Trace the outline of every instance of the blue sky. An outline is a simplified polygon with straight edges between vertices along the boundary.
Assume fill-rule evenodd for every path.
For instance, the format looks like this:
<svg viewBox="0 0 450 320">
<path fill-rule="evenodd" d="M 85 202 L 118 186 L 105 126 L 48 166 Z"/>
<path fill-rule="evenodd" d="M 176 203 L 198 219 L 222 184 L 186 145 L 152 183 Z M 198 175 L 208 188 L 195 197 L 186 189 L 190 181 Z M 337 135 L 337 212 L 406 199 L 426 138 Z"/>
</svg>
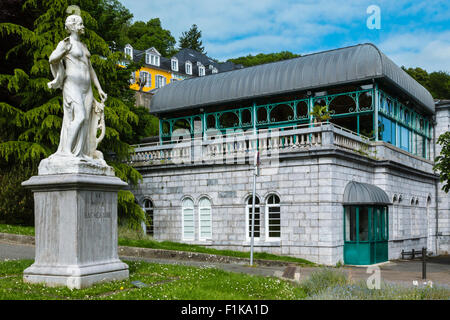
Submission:
<svg viewBox="0 0 450 320">
<path fill-rule="evenodd" d="M 450 72 L 450 0 L 412 1 L 395 0 L 381 1 L 351 0 L 347 1 L 244 0 L 120 0 L 123 5 L 129 9 L 134 16 L 134 21 L 147 21 L 152 18 L 160 17 L 163 28 L 170 30 L 176 40 L 195 23 L 202 32 L 202 41 L 208 55 L 221 61 L 231 58 L 252 54 L 278 52 L 286 50 L 300 54 L 305 54 L 367 42 L 373 42 L 399 66 L 414 67 L 421 67 L 430 72 L 442 70 Z M 371 29 L 367 28 L 367 20 L 372 21 L 373 10 L 367 14 L 367 8 L 374 4 L 380 8 L 380 28 Z"/>
</svg>

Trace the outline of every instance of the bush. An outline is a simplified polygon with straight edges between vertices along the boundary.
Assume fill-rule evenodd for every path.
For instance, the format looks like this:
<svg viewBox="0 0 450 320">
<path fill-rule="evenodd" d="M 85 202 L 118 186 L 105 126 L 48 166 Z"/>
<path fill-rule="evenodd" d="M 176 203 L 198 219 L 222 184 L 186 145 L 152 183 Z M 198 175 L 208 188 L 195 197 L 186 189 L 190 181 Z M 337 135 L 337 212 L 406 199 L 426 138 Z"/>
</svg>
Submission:
<svg viewBox="0 0 450 320">
<path fill-rule="evenodd" d="M 330 287 L 341 286 L 347 285 L 348 281 L 346 274 L 343 271 L 339 271 L 328 268 L 320 268 L 319 270 L 312 273 L 308 279 L 302 282 L 302 286 L 308 296 L 316 295 L 321 292 Z"/>
<path fill-rule="evenodd" d="M 15 166 L 2 167 L 0 170 L 0 223 L 32 226 L 34 223 L 34 203 L 33 196 L 31 191 L 22 187 L 21 184 L 23 181 L 28 180 L 31 176 L 35 174 L 35 170 L 17 165 Z"/>
<path fill-rule="evenodd" d="M 326 268 L 321 268 L 320 270 L 313 273 L 310 278 L 302 282 L 301 286 L 308 296 L 307 299 L 316 300 L 442 300 L 448 300 L 450 297 L 450 292 L 449 288 L 424 286 L 420 287 L 410 287 L 402 285 L 381 283 L 379 289 L 369 289 L 363 280 L 356 282 L 351 281 L 343 271 Z"/>
</svg>

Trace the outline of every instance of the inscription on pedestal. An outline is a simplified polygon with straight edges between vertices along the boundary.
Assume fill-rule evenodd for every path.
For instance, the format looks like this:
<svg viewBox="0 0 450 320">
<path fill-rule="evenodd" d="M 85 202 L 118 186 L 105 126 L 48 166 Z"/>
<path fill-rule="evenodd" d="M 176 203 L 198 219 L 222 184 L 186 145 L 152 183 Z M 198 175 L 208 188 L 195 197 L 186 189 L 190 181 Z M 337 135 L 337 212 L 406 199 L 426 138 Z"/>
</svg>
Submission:
<svg viewBox="0 0 450 320">
<path fill-rule="evenodd" d="M 85 212 L 85 218 L 111 218 L 111 209 L 109 203 L 105 198 L 107 193 L 101 192 L 91 192 L 89 196 L 88 208 Z"/>
</svg>

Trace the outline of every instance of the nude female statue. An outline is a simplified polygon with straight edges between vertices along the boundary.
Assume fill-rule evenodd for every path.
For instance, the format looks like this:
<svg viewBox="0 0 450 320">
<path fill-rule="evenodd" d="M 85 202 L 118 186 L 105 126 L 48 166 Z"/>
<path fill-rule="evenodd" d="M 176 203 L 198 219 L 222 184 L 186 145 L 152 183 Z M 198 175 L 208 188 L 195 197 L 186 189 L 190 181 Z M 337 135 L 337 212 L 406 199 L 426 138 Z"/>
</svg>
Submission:
<svg viewBox="0 0 450 320">
<path fill-rule="evenodd" d="M 90 61 L 90 54 L 86 46 L 80 40 L 80 35 L 84 33 L 84 27 L 82 19 L 79 15 L 71 15 L 66 18 L 65 26 L 70 36 L 59 42 L 56 48 L 49 57 L 50 67 L 55 79 L 47 84 L 52 89 L 61 88 L 63 92 L 64 115 L 59 146 L 57 152 L 51 156 L 80 158 L 89 161 L 97 158 L 104 166 L 103 155 L 96 149 L 98 144 L 103 137 L 105 129 L 104 124 L 103 108 L 107 95 L 102 89 L 95 72 Z M 94 99 L 91 83 L 96 87 L 101 99 L 101 103 Z M 102 130 L 101 136 L 97 138 L 98 129 Z"/>
</svg>

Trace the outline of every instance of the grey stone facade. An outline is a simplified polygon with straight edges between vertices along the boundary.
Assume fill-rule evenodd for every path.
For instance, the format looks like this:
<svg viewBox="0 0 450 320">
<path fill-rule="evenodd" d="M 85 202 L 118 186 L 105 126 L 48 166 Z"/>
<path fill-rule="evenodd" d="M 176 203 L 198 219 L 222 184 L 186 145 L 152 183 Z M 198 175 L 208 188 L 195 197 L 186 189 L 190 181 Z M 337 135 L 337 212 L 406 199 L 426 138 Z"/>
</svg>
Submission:
<svg viewBox="0 0 450 320">
<path fill-rule="evenodd" d="M 389 259 L 399 258 L 402 250 L 420 249 L 426 247 L 436 255 L 436 243 L 440 252 L 448 251 L 449 236 L 448 195 L 436 192 L 437 178 L 432 169 L 432 162 L 415 156 L 383 142 L 372 143 L 367 154 L 341 147 L 333 134 L 323 132 L 321 145 L 300 150 L 293 149 L 279 154 L 279 161 L 274 165 L 269 165 L 266 158 L 262 157 L 261 169 L 256 181 L 256 193 L 261 202 L 261 239 L 255 242 L 255 250 L 298 257 L 322 264 L 333 265 L 343 261 L 343 210 L 342 199 L 345 186 L 352 180 L 375 185 L 384 190 L 393 202 L 389 207 Z M 251 246 L 246 233 L 248 227 L 246 205 L 252 189 L 252 168 L 247 159 L 247 163 L 221 163 L 137 165 L 145 180 L 133 192 L 140 203 L 150 198 L 154 206 L 154 239 L 195 243 L 216 248 L 249 251 Z M 281 238 L 274 241 L 265 238 L 266 198 L 275 193 L 280 199 L 281 225 Z M 200 241 L 198 237 L 198 201 L 205 196 L 211 200 L 212 239 Z M 194 199 L 196 236 L 196 241 L 184 241 L 182 237 L 182 200 L 187 197 Z M 439 231 L 443 233 L 436 242 L 436 194 L 439 194 Z"/>
<path fill-rule="evenodd" d="M 450 195 L 445 193 L 442 189 L 442 184 L 439 183 L 437 195 L 438 201 L 438 210 L 439 214 L 438 219 L 438 244 L 440 252 L 450 252 Z M 436 103 L 436 116 L 435 132 L 436 140 L 442 134 L 450 130 L 450 100 L 440 101 Z M 435 154 L 438 155 L 443 147 L 438 144 L 435 144 L 436 148 Z"/>
</svg>

